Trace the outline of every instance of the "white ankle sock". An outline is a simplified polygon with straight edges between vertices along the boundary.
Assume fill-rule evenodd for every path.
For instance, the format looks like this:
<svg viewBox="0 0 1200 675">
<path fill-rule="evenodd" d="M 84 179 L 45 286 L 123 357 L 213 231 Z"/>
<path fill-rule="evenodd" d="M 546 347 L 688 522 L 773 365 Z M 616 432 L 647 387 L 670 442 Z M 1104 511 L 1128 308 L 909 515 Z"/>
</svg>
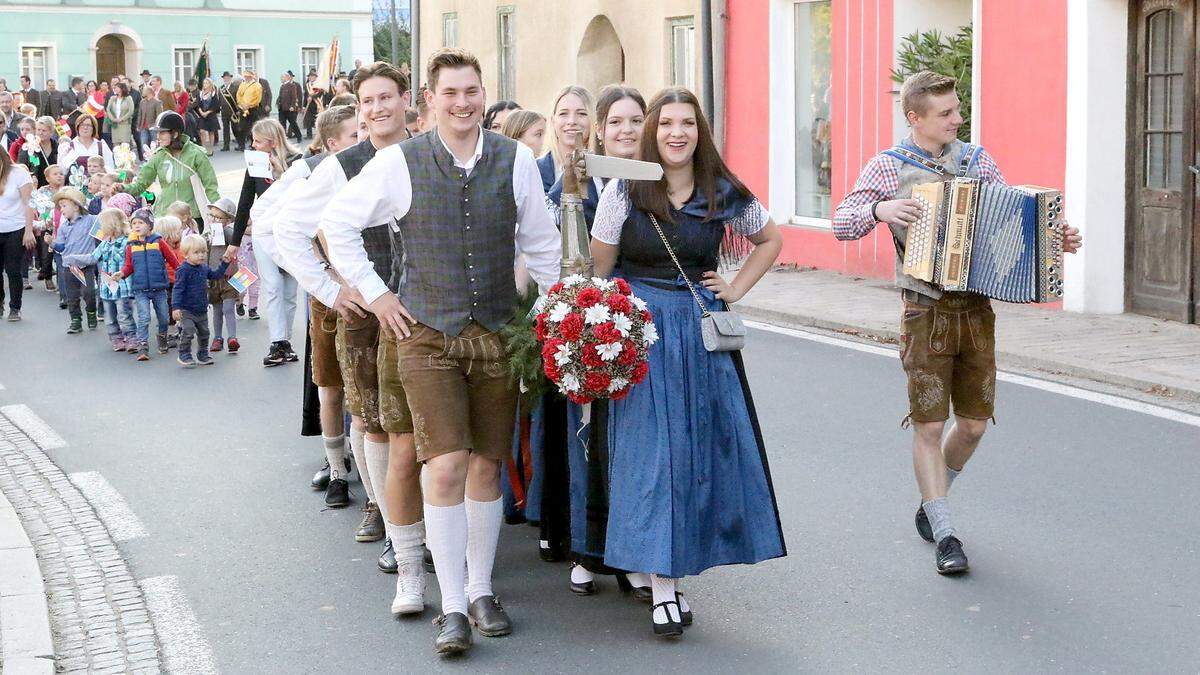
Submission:
<svg viewBox="0 0 1200 675">
<path fill-rule="evenodd" d="M 572 583 L 581 584 L 594 581 L 594 574 L 581 565 L 573 565 L 571 569 L 570 578 Z"/>
<path fill-rule="evenodd" d="M 441 593 L 443 615 L 456 612 L 467 614 L 467 601 L 465 590 L 467 539 L 467 514 L 464 504 L 442 507 L 424 504 L 427 545 L 431 550 L 438 573 L 437 579 Z"/>
<path fill-rule="evenodd" d="M 652 604 L 657 605 L 664 602 L 676 602 L 676 580 L 651 574 L 650 578 L 653 597 Z M 680 621 L 681 617 L 674 605 L 669 605 L 665 608 L 660 607 L 654 610 L 653 619 L 655 623 L 666 623 L 670 621 Z M 670 612 L 669 618 L 664 609 Z"/>
<path fill-rule="evenodd" d="M 423 559 L 422 543 L 425 537 L 425 525 L 423 520 L 410 525 L 397 525 L 385 520 L 385 529 L 392 542 L 395 555 L 397 562 L 413 561 L 420 563 Z"/>
<path fill-rule="evenodd" d="M 387 441 L 379 442 L 366 438 L 364 442 L 365 449 L 363 463 L 359 469 L 360 476 L 365 489 L 370 497 L 378 503 L 383 502 L 384 487 L 386 479 L 389 445 Z M 386 507 L 382 507 L 386 513 Z"/>
<path fill-rule="evenodd" d="M 486 502 L 475 501 L 468 498 L 465 500 L 467 521 L 467 559 L 468 581 L 466 589 L 469 602 L 484 596 L 493 595 L 492 584 L 492 573 L 503 513 L 502 498 Z"/>
<path fill-rule="evenodd" d="M 344 479 L 346 473 L 344 464 L 345 452 L 345 440 L 344 436 L 337 436 L 335 437 L 323 437 L 326 457 L 330 465 L 330 475 L 331 479 L 341 478 Z"/>
<path fill-rule="evenodd" d="M 650 587 L 651 585 L 650 575 L 643 573 L 628 573 L 627 577 L 631 585 L 636 588 L 643 588 Z"/>
</svg>

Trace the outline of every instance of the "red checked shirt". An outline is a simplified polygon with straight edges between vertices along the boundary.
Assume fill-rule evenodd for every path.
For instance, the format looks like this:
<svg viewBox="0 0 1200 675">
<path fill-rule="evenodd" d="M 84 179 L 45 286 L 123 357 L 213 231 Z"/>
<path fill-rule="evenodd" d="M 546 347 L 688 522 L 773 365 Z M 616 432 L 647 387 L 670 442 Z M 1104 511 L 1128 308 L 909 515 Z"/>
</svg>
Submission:
<svg viewBox="0 0 1200 675">
<path fill-rule="evenodd" d="M 881 153 L 870 160 L 862 171 L 852 191 L 848 193 L 835 211 L 832 226 L 835 237 L 839 240 L 856 240 L 868 235 L 878 224 L 871 213 L 876 202 L 895 199 L 899 188 L 899 169 L 902 161 L 893 156 Z M 1007 184 L 994 159 L 981 147 L 976 160 L 980 181 Z"/>
</svg>

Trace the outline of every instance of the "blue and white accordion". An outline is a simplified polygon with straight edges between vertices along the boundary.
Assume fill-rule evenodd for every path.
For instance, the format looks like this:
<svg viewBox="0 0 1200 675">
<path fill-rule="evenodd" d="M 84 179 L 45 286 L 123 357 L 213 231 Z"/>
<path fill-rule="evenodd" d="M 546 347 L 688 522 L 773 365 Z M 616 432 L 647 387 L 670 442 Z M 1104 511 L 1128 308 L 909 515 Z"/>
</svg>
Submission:
<svg viewBox="0 0 1200 675">
<path fill-rule="evenodd" d="M 903 265 L 903 273 L 936 285 L 947 291 L 970 291 L 998 300 L 1017 303 L 1048 302 L 1062 296 L 1063 219 L 1061 191 L 1030 185 L 1008 186 L 965 177 L 947 181 L 921 184 L 914 187 L 912 197 L 921 204 L 921 216 L 908 229 Z"/>
</svg>

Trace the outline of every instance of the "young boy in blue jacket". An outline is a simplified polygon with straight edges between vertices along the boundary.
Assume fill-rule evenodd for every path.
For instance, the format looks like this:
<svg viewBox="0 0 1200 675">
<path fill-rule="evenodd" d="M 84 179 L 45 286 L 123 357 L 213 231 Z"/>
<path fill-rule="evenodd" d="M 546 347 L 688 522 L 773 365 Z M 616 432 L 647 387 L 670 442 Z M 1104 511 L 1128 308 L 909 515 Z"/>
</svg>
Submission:
<svg viewBox="0 0 1200 675">
<path fill-rule="evenodd" d="M 80 333 L 82 329 L 82 314 L 79 303 L 82 298 L 87 317 L 88 327 L 93 330 L 97 328 L 98 322 L 95 289 L 96 268 L 92 254 L 98 242 L 91 233 L 97 222 L 96 217 L 85 212 L 86 206 L 85 196 L 77 188 L 62 188 L 51 198 L 62 214 L 62 220 L 53 244 L 53 250 L 62 256 L 64 266 L 77 268 L 84 278 L 80 281 L 71 270 L 63 276 L 67 304 L 70 314 L 70 324 L 67 332 L 73 334 Z"/>
<path fill-rule="evenodd" d="M 209 354 L 208 281 L 224 278 L 229 262 L 223 262 L 214 270 L 207 265 L 207 243 L 203 236 L 191 233 L 183 238 L 180 246 L 185 262 L 176 270 L 175 283 L 172 295 L 173 315 L 176 321 L 181 327 L 177 360 L 182 366 L 190 368 L 197 364 L 210 366 L 213 362 Z M 197 353 L 193 360 L 191 346 L 193 337 L 198 338 Z"/>
</svg>

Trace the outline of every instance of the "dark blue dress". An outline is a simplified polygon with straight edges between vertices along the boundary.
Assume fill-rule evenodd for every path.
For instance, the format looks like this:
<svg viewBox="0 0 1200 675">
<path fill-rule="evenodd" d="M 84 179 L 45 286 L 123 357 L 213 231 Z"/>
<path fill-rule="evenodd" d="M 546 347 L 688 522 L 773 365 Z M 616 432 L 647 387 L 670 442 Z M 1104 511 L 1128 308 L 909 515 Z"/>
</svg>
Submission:
<svg viewBox="0 0 1200 675">
<path fill-rule="evenodd" d="M 604 562 L 611 567 L 676 578 L 696 574 L 718 565 L 759 562 L 786 554 L 767 458 L 739 352 L 706 352 L 702 342 L 698 307 L 645 214 L 631 207 L 620 236 L 619 273 L 629 281 L 635 294 L 647 303 L 661 338 L 649 351 L 649 376 L 623 400 L 610 402 L 608 418 L 609 500 Z M 671 210 L 674 223 L 660 222 L 689 278 L 697 282 L 705 271 L 716 270 L 727 223 L 747 210 L 752 202 L 722 182 L 719 192 L 720 207 L 715 218 L 708 220 L 708 202 L 698 193 L 680 210 Z M 710 310 L 724 309 L 724 304 L 697 283 L 697 289 Z"/>
</svg>

